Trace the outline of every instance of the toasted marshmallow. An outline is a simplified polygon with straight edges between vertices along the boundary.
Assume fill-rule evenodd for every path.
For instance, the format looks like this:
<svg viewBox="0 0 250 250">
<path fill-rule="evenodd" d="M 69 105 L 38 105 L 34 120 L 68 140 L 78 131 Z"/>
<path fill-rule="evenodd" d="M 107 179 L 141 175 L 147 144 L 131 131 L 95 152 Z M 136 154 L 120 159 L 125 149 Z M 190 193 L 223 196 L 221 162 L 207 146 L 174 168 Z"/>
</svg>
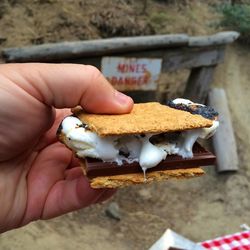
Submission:
<svg viewBox="0 0 250 250">
<path fill-rule="evenodd" d="M 67 146 L 75 151 L 78 157 L 90 157 L 100 159 L 106 162 L 115 162 L 120 166 L 124 161 L 130 163 L 135 161 L 139 162 L 145 174 L 146 169 L 151 168 L 157 165 L 166 158 L 168 154 L 176 154 L 181 156 L 184 158 L 189 158 L 193 157 L 192 147 L 198 138 L 206 139 L 213 135 L 219 125 L 218 121 L 214 120 L 212 126 L 208 128 L 200 128 L 182 131 L 177 141 L 167 141 L 156 144 L 155 145 L 150 142 L 150 138 L 156 134 L 149 134 L 143 137 L 139 134 L 135 135 L 107 136 L 101 138 L 98 134 L 87 129 L 83 123 L 78 118 L 71 116 L 64 119 L 61 125 L 61 132 L 65 135 L 66 139 L 65 142 Z M 172 102 L 176 104 L 193 105 L 194 103 L 189 100 L 178 98 Z M 203 104 L 194 104 L 198 106 Z"/>
</svg>

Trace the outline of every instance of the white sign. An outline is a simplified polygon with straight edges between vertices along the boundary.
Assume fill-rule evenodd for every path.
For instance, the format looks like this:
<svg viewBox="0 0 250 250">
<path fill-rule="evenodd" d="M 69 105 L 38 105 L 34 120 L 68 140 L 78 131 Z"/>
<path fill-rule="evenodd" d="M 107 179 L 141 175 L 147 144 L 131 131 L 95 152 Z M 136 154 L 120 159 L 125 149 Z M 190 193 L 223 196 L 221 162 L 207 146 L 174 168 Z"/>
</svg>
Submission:
<svg viewBox="0 0 250 250">
<path fill-rule="evenodd" d="M 121 91 L 136 90 L 156 90 L 157 86 L 157 82 L 161 71 L 161 67 L 162 59 L 140 58 L 113 57 L 103 57 L 101 63 L 101 69 L 103 74 L 113 86 L 117 89 Z"/>
</svg>

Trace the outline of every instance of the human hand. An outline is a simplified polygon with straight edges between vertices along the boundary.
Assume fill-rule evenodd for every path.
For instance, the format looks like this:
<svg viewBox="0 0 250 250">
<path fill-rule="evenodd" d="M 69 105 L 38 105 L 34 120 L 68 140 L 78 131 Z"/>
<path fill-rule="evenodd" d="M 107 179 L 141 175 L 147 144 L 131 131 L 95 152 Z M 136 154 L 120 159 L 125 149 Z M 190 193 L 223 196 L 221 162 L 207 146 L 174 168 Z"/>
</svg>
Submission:
<svg viewBox="0 0 250 250">
<path fill-rule="evenodd" d="M 22 226 L 32 221 L 40 219 L 48 219 L 89 205 L 94 203 L 103 201 L 113 194 L 114 190 L 95 190 L 91 188 L 82 173 L 77 160 L 69 149 L 57 141 L 56 131 L 62 119 L 70 113 L 70 108 L 80 105 L 86 110 L 96 113 L 125 113 L 131 110 L 133 102 L 130 98 L 114 90 L 98 70 L 91 66 L 67 64 L 10 64 L 0 66 L 0 233 L 10 229 Z"/>
</svg>

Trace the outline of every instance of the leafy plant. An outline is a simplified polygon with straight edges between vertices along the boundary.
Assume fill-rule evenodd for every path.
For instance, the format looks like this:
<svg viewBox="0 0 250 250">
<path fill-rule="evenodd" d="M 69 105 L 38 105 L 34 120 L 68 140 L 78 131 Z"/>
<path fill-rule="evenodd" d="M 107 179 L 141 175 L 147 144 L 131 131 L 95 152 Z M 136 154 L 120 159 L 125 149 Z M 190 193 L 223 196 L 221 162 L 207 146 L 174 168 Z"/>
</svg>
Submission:
<svg viewBox="0 0 250 250">
<path fill-rule="evenodd" d="M 226 28 L 235 30 L 239 32 L 240 32 L 241 36 L 240 35 L 240 40 L 249 44 L 250 44 L 250 5 L 246 4 L 238 4 L 232 5 L 226 4 L 228 5 L 223 5 L 219 7 L 219 10 L 223 15 L 220 25 Z"/>
</svg>

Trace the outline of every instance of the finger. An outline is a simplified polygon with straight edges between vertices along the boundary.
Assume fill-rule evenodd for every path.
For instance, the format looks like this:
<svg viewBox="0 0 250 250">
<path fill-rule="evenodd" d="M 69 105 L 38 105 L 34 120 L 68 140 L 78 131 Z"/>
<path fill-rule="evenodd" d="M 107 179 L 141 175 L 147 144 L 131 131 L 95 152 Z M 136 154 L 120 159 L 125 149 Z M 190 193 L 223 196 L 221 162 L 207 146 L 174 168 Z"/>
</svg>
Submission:
<svg viewBox="0 0 250 250">
<path fill-rule="evenodd" d="M 71 113 L 70 109 L 58 109 L 56 110 L 55 111 L 55 117 L 53 125 L 50 128 L 45 134 L 43 134 L 39 140 L 39 141 L 35 148 L 36 151 L 40 151 L 41 150 L 45 147 L 49 145 L 58 141 L 57 132 L 59 126 L 62 121 L 65 117 L 73 113 Z"/>
<path fill-rule="evenodd" d="M 65 179 L 68 180 L 72 180 L 77 178 L 83 175 L 83 171 L 82 171 L 81 167 L 73 167 L 74 168 L 66 169 L 65 172 Z M 78 165 L 79 166 L 79 162 Z"/>
<path fill-rule="evenodd" d="M 100 72 L 98 69 L 92 66 L 75 64 L 51 64 L 32 63 L 28 64 L 14 64 L 1 66 L 1 73 L 7 77 L 31 95 L 40 101 L 50 106 L 53 106 L 57 108 L 71 108 L 80 105 L 88 111 L 96 113 L 126 113 L 131 110 L 133 103 L 132 99 L 114 89 Z"/>
<path fill-rule="evenodd" d="M 63 214 L 67 212 L 75 210 L 106 199 L 113 193 L 113 191 L 107 192 L 103 189 L 92 189 L 89 185 L 88 180 L 83 175 L 80 167 L 74 167 L 76 163 L 74 156 L 72 159 L 72 152 L 59 143 L 55 143 L 42 150 L 35 160 L 27 178 L 28 190 L 28 195 L 26 211 L 22 223 L 24 225 L 33 220 L 41 218 L 49 218 Z M 68 166 L 72 166 L 74 168 L 67 169 Z"/>
<path fill-rule="evenodd" d="M 105 201 L 112 197 L 116 192 L 117 190 L 114 188 L 110 189 L 106 189 L 105 192 L 103 192 L 101 196 L 94 202 L 96 203 L 100 203 Z"/>
<path fill-rule="evenodd" d="M 87 179 L 83 176 L 81 176 L 72 180 L 65 180 L 57 182 L 53 187 L 48 195 L 46 200 L 41 218 L 43 219 L 47 219 L 61 215 L 90 205 L 99 202 L 103 201 L 110 197 L 116 191 L 112 189 L 109 190 L 105 189 L 92 189 L 89 184 Z"/>
<path fill-rule="evenodd" d="M 23 218 L 23 225 L 24 225 L 33 220 L 40 218 L 43 210 L 44 204 L 50 191 L 55 184 L 59 182 L 65 178 L 65 169 L 71 164 L 72 156 L 72 152 L 66 148 L 63 144 L 59 143 L 54 143 L 47 147 L 42 150 L 35 158 L 32 163 L 32 166 L 30 166 L 30 170 L 26 178 L 27 182 L 27 202 L 25 214 Z"/>
</svg>

